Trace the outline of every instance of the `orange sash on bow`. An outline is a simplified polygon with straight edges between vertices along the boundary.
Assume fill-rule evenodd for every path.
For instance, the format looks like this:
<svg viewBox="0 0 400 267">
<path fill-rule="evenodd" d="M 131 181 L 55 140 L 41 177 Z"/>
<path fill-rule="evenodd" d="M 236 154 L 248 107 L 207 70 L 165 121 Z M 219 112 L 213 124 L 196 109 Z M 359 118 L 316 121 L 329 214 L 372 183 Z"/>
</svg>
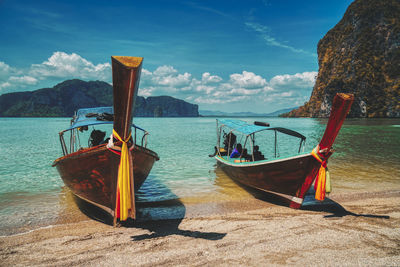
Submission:
<svg viewBox="0 0 400 267">
<path fill-rule="evenodd" d="M 321 164 L 321 165 L 317 176 L 315 182 L 314 186 L 315 192 L 315 199 L 322 201 L 326 198 L 325 197 L 326 192 L 330 193 L 330 180 L 329 173 L 327 170 L 327 159 L 325 159 L 318 153 L 319 151 L 319 145 L 313 149 L 311 153 L 317 161 L 318 160 Z"/>
</svg>

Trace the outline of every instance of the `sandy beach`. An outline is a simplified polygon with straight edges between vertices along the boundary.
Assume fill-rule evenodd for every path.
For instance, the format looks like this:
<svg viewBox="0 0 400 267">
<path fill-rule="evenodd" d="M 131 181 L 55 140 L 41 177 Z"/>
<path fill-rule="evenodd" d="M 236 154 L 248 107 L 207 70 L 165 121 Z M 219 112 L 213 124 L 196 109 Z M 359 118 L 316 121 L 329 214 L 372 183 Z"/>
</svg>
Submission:
<svg viewBox="0 0 400 267">
<path fill-rule="evenodd" d="M 256 266 L 279 265 L 334 266 L 400 266 L 400 190 L 386 192 L 332 195 L 325 205 L 307 205 L 301 210 L 296 210 L 257 199 L 251 201 L 226 204 L 214 204 L 214 211 L 205 216 L 197 211 L 205 208 L 194 205 L 187 205 L 185 218 L 170 220 L 146 221 L 120 227 L 114 227 L 88 218 L 79 222 L 60 224 L 0 238 L 0 266 L 202 266 Z"/>
</svg>

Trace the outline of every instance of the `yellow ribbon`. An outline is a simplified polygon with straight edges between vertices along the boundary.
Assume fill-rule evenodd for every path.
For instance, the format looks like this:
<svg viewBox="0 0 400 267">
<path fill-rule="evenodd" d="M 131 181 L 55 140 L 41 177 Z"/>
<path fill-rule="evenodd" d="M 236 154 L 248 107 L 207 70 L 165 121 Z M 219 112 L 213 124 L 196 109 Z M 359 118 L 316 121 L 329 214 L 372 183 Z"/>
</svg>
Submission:
<svg viewBox="0 0 400 267">
<path fill-rule="evenodd" d="M 131 194 L 130 171 L 130 160 L 128 147 L 127 143 L 132 135 L 130 133 L 126 140 L 123 140 L 113 128 L 113 134 L 118 140 L 122 142 L 121 154 L 120 163 L 118 171 L 118 183 L 120 202 L 119 200 L 120 206 L 120 220 L 126 220 L 128 217 L 128 213 L 131 208 L 132 198 Z"/>
<path fill-rule="evenodd" d="M 326 188 L 325 190 L 327 194 L 328 192 L 328 195 L 331 191 L 332 190 L 331 186 L 330 175 L 327 167 L 326 169 Z"/>
<path fill-rule="evenodd" d="M 314 158 L 321 163 L 321 164 L 315 183 L 315 199 L 322 201 L 325 197 L 325 193 L 328 192 L 328 194 L 331 190 L 330 176 L 326 166 L 327 162 L 319 156 L 318 152 L 319 148 L 319 146 L 317 146 L 317 147 L 313 149 L 311 153 Z"/>
</svg>

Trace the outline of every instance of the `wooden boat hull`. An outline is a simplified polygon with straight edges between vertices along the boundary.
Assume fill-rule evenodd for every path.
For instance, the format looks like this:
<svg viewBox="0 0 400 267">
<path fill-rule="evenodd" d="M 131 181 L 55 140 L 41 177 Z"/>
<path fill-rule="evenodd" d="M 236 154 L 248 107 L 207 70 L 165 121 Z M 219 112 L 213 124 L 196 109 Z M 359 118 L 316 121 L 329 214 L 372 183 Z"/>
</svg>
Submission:
<svg viewBox="0 0 400 267">
<path fill-rule="evenodd" d="M 234 164 L 220 157 L 216 156 L 218 167 L 222 169 L 230 178 L 239 183 L 249 187 L 278 195 L 287 203 L 292 207 L 297 208 L 301 206 L 305 194 L 313 182 L 315 175 L 320 166 L 319 162 L 315 160 L 311 154 L 305 154 L 289 158 L 270 161 L 265 161 L 250 163 Z"/>
<path fill-rule="evenodd" d="M 64 183 L 72 192 L 76 196 L 88 202 L 101 208 L 113 216 L 115 205 L 118 174 L 118 169 L 120 161 L 120 156 L 109 150 L 105 144 L 95 147 L 81 150 L 55 160 L 53 164 L 57 169 Z M 156 153 L 148 149 L 136 145 L 131 152 L 132 160 L 135 190 L 137 191 L 143 183 L 150 172 L 155 161 L 159 159 Z"/>
</svg>

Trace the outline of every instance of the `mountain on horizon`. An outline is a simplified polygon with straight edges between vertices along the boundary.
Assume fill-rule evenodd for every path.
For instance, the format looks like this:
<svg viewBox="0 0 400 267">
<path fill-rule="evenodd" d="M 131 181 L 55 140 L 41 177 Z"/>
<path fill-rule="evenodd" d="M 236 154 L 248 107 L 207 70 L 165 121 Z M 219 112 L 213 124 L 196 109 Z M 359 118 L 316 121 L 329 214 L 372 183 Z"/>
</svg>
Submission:
<svg viewBox="0 0 400 267">
<path fill-rule="evenodd" d="M 76 79 L 71 80 L 67 80 L 56 85 L 52 88 L 44 88 L 33 91 L 7 93 L 0 96 L 0 117 L 71 117 L 75 111 L 81 108 L 87 108 L 113 105 L 113 92 L 111 84 L 101 81 L 90 81 L 88 82 Z M 169 96 L 163 96 L 147 97 L 137 96 L 134 114 L 138 117 L 199 117 L 198 106 Z"/>
<path fill-rule="evenodd" d="M 199 112 L 200 116 L 209 117 L 277 117 L 294 109 L 298 108 L 299 107 L 294 107 L 292 108 L 288 108 L 282 109 L 269 113 L 264 113 L 244 112 L 234 112 L 230 113 L 230 112 L 217 111 L 203 110 L 199 110 Z"/>
</svg>

